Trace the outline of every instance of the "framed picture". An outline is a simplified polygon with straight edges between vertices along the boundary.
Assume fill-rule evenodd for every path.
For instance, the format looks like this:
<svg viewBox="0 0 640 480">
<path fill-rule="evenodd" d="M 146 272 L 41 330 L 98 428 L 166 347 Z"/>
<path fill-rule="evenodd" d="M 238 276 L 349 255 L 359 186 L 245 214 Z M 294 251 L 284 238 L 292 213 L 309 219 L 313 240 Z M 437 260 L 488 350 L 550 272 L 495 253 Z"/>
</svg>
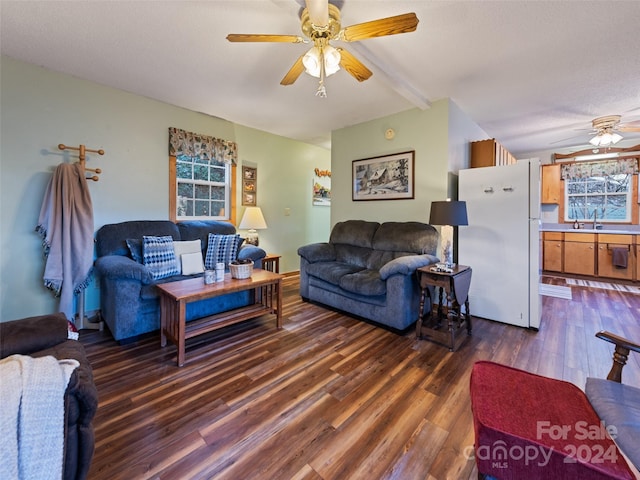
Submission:
<svg viewBox="0 0 640 480">
<path fill-rule="evenodd" d="M 243 200 L 242 204 L 246 206 L 256 206 L 256 195 L 253 193 L 243 193 Z"/>
<path fill-rule="evenodd" d="M 414 172 L 415 150 L 401 153 L 352 161 L 352 201 L 411 199 L 414 199 Z"/>
<path fill-rule="evenodd" d="M 243 174 L 243 180 L 256 180 L 257 173 L 257 169 L 256 168 L 243 166 L 242 168 Z"/>
<path fill-rule="evenodd" d="M 257 168 L 242 166 L 242 205 L 247 206 L 256 206 L 257 186 Z"/>
<path fill-rule="evenodd" d="M 313 187 L 312 205 L 317 206 L 331 206 L 331 170 L 321 170 L 318 168 L 314 168 Z"/>
</svg>

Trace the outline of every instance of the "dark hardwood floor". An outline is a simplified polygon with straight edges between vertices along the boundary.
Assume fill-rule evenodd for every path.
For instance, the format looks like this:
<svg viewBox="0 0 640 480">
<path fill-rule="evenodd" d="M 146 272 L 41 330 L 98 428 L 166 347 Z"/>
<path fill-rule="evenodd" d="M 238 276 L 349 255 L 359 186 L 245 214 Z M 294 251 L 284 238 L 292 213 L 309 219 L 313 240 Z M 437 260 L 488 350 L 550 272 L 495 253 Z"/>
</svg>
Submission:
<svg viewBox="0 0 640 480">
<path fill-rule="evenodd" d="M 476 360 L 489 359 L 574 383 L 582 389 L 587 376 L 605 377 L 611 364 L 612 347 L 593 335 L 603 328 L 632 339 L 640 340 L 640 295 L 611 290 L 571 286 L 572 300 L 544 296 L 542 324 L 538 332 L 474 318 L 473 333 L 454 354 L 438 344 L 415 340 L 413 331 L 400 335 L 314 304 L 300 301 L 297 275 L 284 282 L 284 328 L 277 332 L 273 316 L 256 319 L 188 341 L 185 367 L 177 368 L 174 345 L 161 348 L 158 334 L 125 346 L 117 345 L 108 332 L 82 331 L 80 337 L 88 352 L 99 394 L 99 409 L 94 422 L 96 447 L 89 478 L 93 480 L 138 479 L 400 479 L 476 479 L 475 463 L 466 456 L 474 443 L 468 386 L 471 367 Z M 640 355 L 632 356 L 622 375 L 625 382 L 640 385 Z M 566 285 L 562 277 L 544 277 L 546 284 Z"/>
</svg>

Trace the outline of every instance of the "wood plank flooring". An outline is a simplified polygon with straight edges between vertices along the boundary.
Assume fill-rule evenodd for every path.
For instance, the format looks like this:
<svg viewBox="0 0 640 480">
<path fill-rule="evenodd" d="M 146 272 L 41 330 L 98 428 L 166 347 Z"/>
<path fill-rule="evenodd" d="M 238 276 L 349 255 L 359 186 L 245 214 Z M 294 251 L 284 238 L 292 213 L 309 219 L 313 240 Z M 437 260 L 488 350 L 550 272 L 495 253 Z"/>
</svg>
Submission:
<svg viewBox="0 0 640 480">
<path fill-rule="evenodd" d="M 96 448 L 89 478 L 93 480 L 138 479 L 295 479 L 299 480 L 360 479 L 476 479 L 475 464 L 467 455 L 474 443 L 468 386 L 471 367 L 476 360 L 489 359 L 574 383 L 582 389 L 587 376 L 605 377 L 611 364 L 612 347 L 593 336 L 602 328 L 630 338 L 640 339 L 640 294 L 572 285 L 572 300 L 544 296 L 541 330 L 537 332 L 474 318 L 473 335 L 454 353 L 432 342 L 415 340 L 413 330 L 400 335 L 315 304 L 300 301 L 297 275 L 284 281 L 284 328 L 277 332 L 273 315 L 262 317 L 187 341 L 186 364 L 177 368 L 175 346 L 159 347 L 159 333 L 125 346 L 118 345 L 107 332 L 82 330 L 80 339 L 86 347 L 99 393 L 99 409 L 94 421 Z M 635 355 L 624 369 L 623 382 L 640 385 L 640 355 Z M 565 278 L 544 277 L 546 284 L 567 285 Z"/>
</svg>

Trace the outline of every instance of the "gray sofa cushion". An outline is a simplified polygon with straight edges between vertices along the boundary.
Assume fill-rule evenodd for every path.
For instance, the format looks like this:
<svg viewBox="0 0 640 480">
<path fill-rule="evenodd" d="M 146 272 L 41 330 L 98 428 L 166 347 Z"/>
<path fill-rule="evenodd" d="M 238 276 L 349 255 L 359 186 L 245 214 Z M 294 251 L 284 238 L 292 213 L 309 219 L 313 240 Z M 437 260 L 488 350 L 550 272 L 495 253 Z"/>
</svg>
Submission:
<svg viewBox="0 0 640 480">
<path fill-rule="evenodd" d="M 368 248 L 372 248 L 373 237 L 380 224 L 377 222 L 371 222 L 359 220 L 351 220 L 343 222 L 338 222 L 333 228 L 330 237 L 330 243 L 335 244 L 344 244 Z"/>
<path fill-rule="evenodd" d="M 308 274 L 319 278 L 335 285 L 339 285 L 341 277 L 344 275 L 355 273 L 363 269 L 364 268 L 339 262 L 321 262 L 317 263 L 309 264 L 307 268 Z"/>
<path fill-rule="evenodd" d="M 640 469 L 640 389 L 627 385 L 599 378 L 587 378 L 585 391 L 588 398 L 601 420 L 605 422 L 606 426 L 614 426 L 617 430 L 617 435 L 614 440 L 636 468 Z"/>
<path fill-rule="evenodd" d="M 385 280 L 390 276 L 394 274 L 401 274 L 406 275 L 411 274 L 418 268 L 433 264 L 439 261 L 438 257 L 428 254 L 422 255 L 413 255 L 401 256 L 385 264 L 379 271 L 381 280 Z"/>
<path fill-rule="evenodd" d="M 372 248 L 379 251 L 409 252 L 415 254 L 421 254 L 435 252 L 437 248 L 438 237 L 435 228 L 431 225 L 418 222 L 385 222 L 376 230 L 372 243 Z"/>
<path fill-rule="evenodd" d="M 368 268 L 368 261 L 373 251 L 373 250 L 369 248 L 345 244 L 335 244 L 334 246 L 337 262 L 349 264 L 364 268 Z"/>
<path fill-rule="evenodd" d="M 298 248 L 298 254 L 310 263 L 330 261 L 336 261 L 336 253 L 333 245 L 328 243 L 318 243 L 316 244 L 306 245 Z"/>
<path fill-rule="evenodd" d="M 379 272 L 375 270 L 366 269 L 352 274 L 346 274 L 340 279 L 339 283 L 340 287 L 347 291 L 362 295 L 374 296 L 386 294 L 386 282 L 381 280 Z"/>
</svg>

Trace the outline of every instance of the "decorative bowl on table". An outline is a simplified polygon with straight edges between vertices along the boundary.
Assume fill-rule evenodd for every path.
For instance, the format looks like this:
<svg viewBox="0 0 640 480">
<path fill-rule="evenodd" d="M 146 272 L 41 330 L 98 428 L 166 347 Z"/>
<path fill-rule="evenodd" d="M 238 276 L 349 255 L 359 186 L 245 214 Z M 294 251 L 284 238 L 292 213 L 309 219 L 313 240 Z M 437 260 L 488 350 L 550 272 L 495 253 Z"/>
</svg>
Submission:
<svg viewBox="0 0 640 480">
<path fill-rule="evenodd" d="M 230 271 L 232 278 L 237 279 L 246 279 L 251 277 L 253 269 L 254 263 L 251 259 L 246 259 L 244 260 L 236 260 L 232 261 L 229 265 Z"/>
</svg>

